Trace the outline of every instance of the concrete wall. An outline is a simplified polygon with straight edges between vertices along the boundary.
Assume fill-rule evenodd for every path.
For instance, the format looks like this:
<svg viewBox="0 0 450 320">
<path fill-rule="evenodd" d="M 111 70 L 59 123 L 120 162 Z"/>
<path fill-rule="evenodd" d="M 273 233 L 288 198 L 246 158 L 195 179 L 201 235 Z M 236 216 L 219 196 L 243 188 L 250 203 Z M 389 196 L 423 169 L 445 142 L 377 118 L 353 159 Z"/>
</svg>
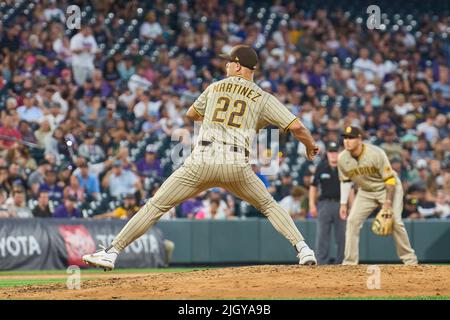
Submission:
<svg viewBox="0 0 450 320">
<path fill-rule="evenodd" d="M 172 262 L 174 264 L 187 264 L 266 263 L 271 264 L 280 263 L 297 262 L 295 250 L 288 241 L 278 234 L 267 219 L 254 219 L 227 221 L 192 221 L 188 220 L 160 221 L 157 225 L 167 239 L 174 241 L 176 245 Z M 424 221 L 404 221 L 413 247 L 416 251 L 420 262 L 450 262 L 450 221 L 428 220 Z M 367 220 L 361 231 L 360 244 L 360 257 L 361 263 L 374 263 L 378 262 L 395 263 L 399 262 L 392 237 L 381 238 L 375 235 L 370 231 L 371 220 Z M 297 225 L 311 247 L 315 248 L 316 228 L 316 221 L 296 221 Z M 333 242 L 331 252 L 333 257 L 336 250 Z"/>
</svg>

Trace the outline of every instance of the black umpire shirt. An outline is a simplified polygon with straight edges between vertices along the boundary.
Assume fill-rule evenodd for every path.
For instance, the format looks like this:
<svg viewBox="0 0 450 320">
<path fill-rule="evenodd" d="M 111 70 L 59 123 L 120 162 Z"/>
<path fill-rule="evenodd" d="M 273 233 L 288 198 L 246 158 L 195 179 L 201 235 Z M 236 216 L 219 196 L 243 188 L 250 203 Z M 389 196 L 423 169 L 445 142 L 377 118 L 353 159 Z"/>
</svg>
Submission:
<svg viewBox="0 0 450 320">
<path fill-rule="evenodd" d="M 328 159 L 324 158 L 320 163 L 317 168 L 312 181 L 312 185 L 320 189 L 319 201 L 322 200 L 329 199 L 339 201 L 340 199 L 340 184 L 337 167 L 334 168 L 329 165 Z"/>
</svg>

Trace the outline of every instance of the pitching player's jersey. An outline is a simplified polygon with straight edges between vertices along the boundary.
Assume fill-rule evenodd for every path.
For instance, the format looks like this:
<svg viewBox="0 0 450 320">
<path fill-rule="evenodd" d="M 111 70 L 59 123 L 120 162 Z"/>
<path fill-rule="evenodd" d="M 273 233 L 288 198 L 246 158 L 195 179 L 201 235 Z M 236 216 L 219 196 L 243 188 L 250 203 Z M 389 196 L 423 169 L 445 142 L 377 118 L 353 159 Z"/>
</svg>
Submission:
<svg viewBox="0 0 450 320">
<path fill-rule="evenodd" d="M 381 148 L 367 143 L 363 143 L 363 151 L 357 159 L 352 156 L 349 151 L 345 150 L 340 153 L 338 159 L 338 165 L 339 177 L 341 181 L 352 181 L 358 185 L 362 189 L 370 192 L 383 190 L 385 187 L 385 182 L 391 178 L 395 178 L 398 185 L 400 182 L 396 173 L 392 168 L 386 154 Z"/>
<path fill-rule="evenodd" d="M 297 119 L 286 107 L 271 94 L 263 90 L 253 82 L 238 76 L 233 76 L 211 84 L 198 98 L 194 103 L 193 106 L 197 113 L 204 117 L 198 140 L 216 141 L 238 146 L 250 150 L 254 137 L 258 130 L 270 124 L 275 125 L 286 132 L 291 124 Z"/>
</svg>

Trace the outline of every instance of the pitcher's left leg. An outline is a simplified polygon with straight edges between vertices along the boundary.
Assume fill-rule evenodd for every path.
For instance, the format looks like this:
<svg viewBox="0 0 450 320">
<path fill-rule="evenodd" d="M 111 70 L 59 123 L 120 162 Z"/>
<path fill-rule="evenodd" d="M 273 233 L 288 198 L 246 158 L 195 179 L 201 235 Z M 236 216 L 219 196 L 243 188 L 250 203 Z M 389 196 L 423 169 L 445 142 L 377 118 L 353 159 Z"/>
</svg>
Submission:
<svg viewBox="0 0 450 320">
<path fill-rule="evenodd" d="M 206 188 L 205 184 L 200 181 L 199 177 L 201 176 L 198 165 L 191 165 L 189 166 L 183 165 L 172 174 L 162 185 L 155 194 L 130 220 L 112 242 L 112 246 L 120 252 L 132 242 L 141 236 L 155 224 L 161 217 L 165 213 L 173 207 L 186 200 L 198 194 Z"/>
<path fill-rule="evenodd" d="M 205 166 L 191 165 L 183 165 L 172 174 L 162 185 L 151 199 L 132 217 L 115 238 L 109 247 L 92 254 L 84 255 L 82 258 L 84 262 L 90 265 L 104 268 L 106 270 L 111 270 L 115 267 L 115 262 L 119 253 L 123 250 L 131 243 L 140 237 L 152 227 L 161 217 L 166 212 L 183 201 L 192 197 L 204 190 L 210 185 L 203 180 Z"/>
</svg>

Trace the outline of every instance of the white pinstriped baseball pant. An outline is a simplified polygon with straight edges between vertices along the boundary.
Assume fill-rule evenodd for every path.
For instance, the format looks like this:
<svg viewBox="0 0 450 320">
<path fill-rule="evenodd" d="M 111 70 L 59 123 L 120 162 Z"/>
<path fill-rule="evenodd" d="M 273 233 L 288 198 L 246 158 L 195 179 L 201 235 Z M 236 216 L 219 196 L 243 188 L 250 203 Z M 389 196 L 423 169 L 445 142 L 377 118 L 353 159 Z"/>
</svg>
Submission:
<svg viewBox="0 0 450 320">
<path fill-rule="evenodd" d="M 185 163 L 166 180 L 155 194 L 133 217 L 124 227 L 111 244 L 120 251 L 141 236 L 159 220 L 162 215 L 173 207 L 207 189 L 214 187 L 222 187 L 252 205 L 266 216 L 278 232 L 284 236 L 293 246 L 304 239 L 288 213 L 272 197 L 262 182 L 253 171 L 250 164 L 233 164 Z"/>
</svg>

